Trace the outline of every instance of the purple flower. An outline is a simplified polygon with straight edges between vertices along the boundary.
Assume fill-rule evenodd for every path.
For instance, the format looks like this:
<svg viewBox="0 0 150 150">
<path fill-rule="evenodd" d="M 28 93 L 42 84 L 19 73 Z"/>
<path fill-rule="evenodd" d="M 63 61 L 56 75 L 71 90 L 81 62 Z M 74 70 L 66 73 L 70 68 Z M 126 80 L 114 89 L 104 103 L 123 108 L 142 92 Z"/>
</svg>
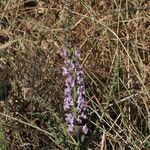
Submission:
<svg viewBox="0 0 150 150">
<path fill-rule="evenodd" d="M 66 114 L 66 119 L 65 119 L 68 125 L 68 132 L 73 132 L 74 122 L 74 118 L 73 114 L 69 113 L 70 114 Z"/>
<path fill-rule="evenodd" d="M 68 87 L 73 88 L 75 83 L 73 82 L 75 82 L 72 76 L 70 75 L 68 75 L 65 82 L 66 87 L 70 86 Z"/>
<path fill-rule="evenodd" d="M 81 96 L 83 96 L 85 93 L 84 86 L 82 85 L 81 84 L 79 88 L 78 86 L 77 93 L 78 97 Z"/>
<path fill-rule="evenodd" d="M 64 91 L 64 109 L 65 111 L 69 109 L 71 109 L 71 108 L 73 105 L 73 99 L 72 95 L 71 91 L 72 93 L 72 88 L 70 87 L 74 84 L 70 81 L 72 80 L 68 80 L 68 82 L 66 78 L 66 83 L 67 81 L 66 86 L 66 87 Z"/>
<path fill-rule="evenodd" d="M 78 104 L 77 109 L 79 116 L 81 112 L 83 112 L 84 109 L 85 111 L 85 102 L 84 101 L 80 101 Z"/>
<path fill-rule="evenodd" d="M 64 100 L 64 109 L 65 111 L 71 108 L 70 107 L 70 106 L 67 100 Z"/>
<path fill-rule="evenodd" d="M 87 119 L 87 116 L 83 113 L 81 113 L 81 117 L 85 119 Z"/>
<path fill-rule="evenodd" d="M 82 129 L 85 134 L 89 133 L 88 132 L 88 128 L 86 124 L 85 124 Z"/>
<path fill-rule="evenodd" d="M 69 124 L 68 127 L 68 132 L 73 132 L 73 127 L 74 125 L 73 124 Z"/>
<path fill-rule="evenodd" d="M 78 57 L 79 59 L 80 55 L 80 50 L 75 50 L 74 52 L 74 56 Z"/>
<path fill-rule="evenodd" d="M 67 66 L 69 66 L 70 62 L 70 60 L 64 60 L 64 64 Z"/>
<path fill-rule="evenodd" d="M 69 67 L 69 71 L 74 70 L 75 66 L 75 63 L 72 61 L 70 61 Z"/>
<path fill-rule="evenodd" d="M 64 110 L 66 111 L 70 109 L 73 105 L 73 99 L 70 95 L 70 97 L 66 97 L 64 100 Z"/>
<path fill-rule="evenodd" d="M 78 114 L 77 121 L 78 123 L 82 123 L 82 120 L 80 116 Z"/>
<path fill-rule="evenodd" d="M 77 76 L 77 85 L 78 87 L 77 92 L 78 98 L 77 102 L 78 104 L 77 109 L 79 113 L 81 112 L 84 107 L 85 109 L 85 104 L 84 97 L 83 97 L 85 93 L 84 83 L 83 80 L 83 76 L 81 75 L 79 76 Z M 80 73 L 80 70 L 79 71 Z"/>
<path fill-rule="evenodd" d="M 60 54 L 62 58 L 65 58 L 67 56 L 67 52 L 65 48 L 63 48 L 60 50 Z"/>
<path fill-rule="evenodd" d="M 66 87 L 64 91 L 65 96 L 67 96 L 67 97 L 71 95 L 71 89 L 68 85 L 67 89 Z"/>
<path fill-rule="evenodd" d="M 62 75 L 64 76 L 68 75 L 68 71 L 66 67 L 62 67 Z"/>
<path fill-rule="evenodd" d="M 87 119 L 87 117 L 84 113 L 85 109 L 86 109 L 86 105 L 84 97 L 85 93 L 84 81 L 83 77 L 84 71 L 83 73 L 82 67 L 77 64 L 76 65 L 76 69 L 75 67 L 76 71 L 76 74 L 77 78 L 76 76 L 77 84 L 77 98 L 78 96 L 77 103 L 77 107 L 78 117 L 77 119 L 78 123 L 82 123 L 82 119 Z M 83 131 L 86 135 L 88 133 L 88 129 L 86 123 L 83 127 Z"/>
<path fill-rule="evenodd" d="M 83 118 L 84 119 L 87 119 L 87 117 L 84 113 L 85 109 L 86 109 L 86 105 L 84 97 L 85 93 L 84 81 L 83 77 L 84 73 L 81 66 L 74 60 L 71 58 L 66 57 L 69 56 L 66 49 L 62 49 L 60 53 L 60 54 L 64 60 L 64 65 L 62 68 L 62 75 L 67 78 L 65 78 L 65 82 L 64 99 L 64 111 L 68 111 L 67 112 L 65 115 L 65 119 L 68 126 L 68 132 L 73 132 L 74 126 L 74 119 L 76 119 L 78 123 L 82 123 Z M 77 118 L 74 118 L 73 112 L 72 108 L 76 105 L 74 105 L 75 101 L 77 104 Z M 79 58 L 80 56 L 80 52 L 79 50 L 75 50 L 73 53 L 73 56 Z M 76 85 L 77 99 L 74 99 L 73 93 L 74 89 L 74 85 L 75 87 Z M 83 127 L 83 131 L 86 135 L 88 131 L 88 129 L 86 123 Z"/>
</svg>

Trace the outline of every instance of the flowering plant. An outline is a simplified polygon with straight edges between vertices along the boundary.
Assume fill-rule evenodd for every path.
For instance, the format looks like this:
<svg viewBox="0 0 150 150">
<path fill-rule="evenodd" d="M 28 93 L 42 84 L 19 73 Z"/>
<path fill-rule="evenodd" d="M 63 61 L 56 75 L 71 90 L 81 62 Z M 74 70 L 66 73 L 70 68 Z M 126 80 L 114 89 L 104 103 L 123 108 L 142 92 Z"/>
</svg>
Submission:
<svg viewBox="0 0 150 150">
<path fill-rule="evenodd" d="M 64 60 L 64 65 L 62 68 L 62 75 L 66 77 L 65 81 L 64 100 L 64 111 L 66 112 L 65 117 L 66 122 L 68 126 L 68 132 L 73 132 L 75 123 L 78 123 L 78 125 L 83 123 L 82 119 L 87 119 L 87 117 L 85 114 L 86 105 L 84 97 L 85 93 L 84 81 L 83 76 L 84 73 L 81 66 L 72 58 L 75 57 L 80 57 L 80 52 L 79 50 L 75 50 L 73 53 L 73 57 L 72 57 L 70 58 L 67 50 L 66 49 L 62 49 L 60 53 L 60 54 Z M 88 133 L 88 129 L 86 124 L 85 123 L 82 127 L 82 131 L 86 134 Z"/>
</svg>

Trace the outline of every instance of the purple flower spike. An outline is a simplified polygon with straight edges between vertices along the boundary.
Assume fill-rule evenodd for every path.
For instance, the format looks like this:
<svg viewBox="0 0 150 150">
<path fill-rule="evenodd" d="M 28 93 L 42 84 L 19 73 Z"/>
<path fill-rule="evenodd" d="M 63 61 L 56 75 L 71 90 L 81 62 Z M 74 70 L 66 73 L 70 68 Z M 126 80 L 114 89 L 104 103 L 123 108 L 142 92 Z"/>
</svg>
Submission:
<svg viewBox="0 0 150 150">
<path fill-rule="evenodd" d="M 78 96 L 77 101 L 77 106 L 78 116 L 78 120 L 77 118 L 78 123 L 82 123 L 82 119 L 87 119 L 87 117 L 84 113 L 85 109 L 86 109 L 86 105 L 84 97 L 85 93 L 84 81 L 83 76 L 84 73 L 81 67 L 81 65 L 80 67 L 77 63 L 76 65 L 76 69 L 75 67 L 76 71 L 76 74 L 77 78 L 76 76 L 77 82 L 77 98 Z M 88 129 L 86 123 L 83 127 L 83 131 L 86 135 L 88 133 Z"/>
<path fill-rule="evenodd" d="M 73 132 L 74 124 L 74 116 L 70 113 L 68 114 L 66 114 L 66 119 L 65 119 L 68 125 L 68 132 Z"/>
<path fill-rule="evenodd" d="M 64 99 L 64 111 L 68 112 L 65 115 L 65 119 L 68 126 L 68 132 L 73 132 L 74 130 L 74 119 L 76 119 L 79 124 L 81 124 L 83 120 L 83 119 L 87 119 L 87 117 L 84 113 L 85 109 L 86 109 L 86 105 L 84 97 L 85 93 L 84 81 L 83 77 L 84 73 L 81 66 L 74 60 L 72 58 L 66 57 L 68 56 L 67 51 L 66 49 L 62 49 L 60 53 L 60 54 L 64 60 L 64 65 L 62 68 L 62 74 L 65 78 L 65 82 Z M 72 110 L 75 105 L 75 101 L 77 104 L 77 117 L 78 118 L 74 118 L 73 111 L 74 110 Z M 79 50 L 75 50 L 73 53 L 73 56 L 79 58 L 80 56 L 80 52 Z M 83 132 L 86 134 L 88 133 L 88 129 L 86 124 L 84 124 L 84 125 L 82 128 Z M 73 90 L 74 92 L 74 86 L 78 87 L 76 89 L 77 99 L 74 99 Z"/>
</svg>

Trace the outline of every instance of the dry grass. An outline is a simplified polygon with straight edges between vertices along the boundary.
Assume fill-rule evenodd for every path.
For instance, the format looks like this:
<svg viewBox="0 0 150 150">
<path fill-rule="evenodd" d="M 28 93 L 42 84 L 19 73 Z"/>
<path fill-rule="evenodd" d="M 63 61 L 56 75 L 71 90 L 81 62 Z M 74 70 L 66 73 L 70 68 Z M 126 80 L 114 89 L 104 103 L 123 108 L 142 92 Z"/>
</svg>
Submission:
<svg viewBox="0 0 150 150">
<path fill-rule="evenodd" d="M 71 35 L 70 40 L 72 48 L 80 48 L 82 55 L 81 63 L 84 65 L 86 92 L 86 99 L 88 103 L 88 108 L 87 112 L 89 120 L 88 125 L 91 132 L 85 136 L 80 146 L 76 141 L 75 137 L 67 134 L 65 128 L 63 116 L 63 87 L 64 80 L 61 73 L 62 60 L 58 53 L 58 49 L 63 45 L 64 32 L 61 24 L 63 15 L 63 5 L 62 1 L 57 0 L 33 0 L 4 0 L 0 2 L 0 67 L 8 73 L 8 77 L 12 87 L 8 99 L 1 107 L 6 107 L 1 110 L 0 117 L 4 129 L 6 146 L 2 145 L 2 149 L 15 150 L 27 150 L 70 149 L 119 150 L 146 150 L 150 149 L 150 41 L 150 2 L 145 0 L 135 1 L 137 0 L 115 0 L 111 1 L 107 0 L 95 0 L 73 1 L 72 8 Z M 0 136 L 3 134 L 1 130 Z"/>
</svg>

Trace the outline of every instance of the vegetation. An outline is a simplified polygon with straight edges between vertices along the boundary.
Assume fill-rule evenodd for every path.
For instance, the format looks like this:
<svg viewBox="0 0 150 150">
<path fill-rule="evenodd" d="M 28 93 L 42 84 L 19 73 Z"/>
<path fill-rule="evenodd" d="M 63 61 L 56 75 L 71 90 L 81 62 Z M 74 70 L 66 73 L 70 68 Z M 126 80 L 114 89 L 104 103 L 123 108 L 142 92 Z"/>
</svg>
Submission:
<svg viewBox="0 0 150 150">
<path fill-rule="evenodd" d="M 1 99 L 0 106 L 0 150 L 97 150 L 150 150 L 150 41 L 150 2 L 147 0 L 84 0 L 62 0 L 0 0 L 0 72 L 0 95 Z M 86 114 L 88 119 L 86 121 L 89 131 L 87 134 L 83 134 L 78 131 L 72 133 L 68 133 L 64 115 L 63 105 L 64 85 L 65 78 L 62 73 L 63 60 L 59 52 L 65 46 L 73 50 L 79 49 L 81 52 L 81 57 L 77 62 L 83 66 L 84 74 L 85 94 L 85 98 L 87 105 Z M 70 16 L 69 21 L 65 20 L 67 16 L 65 14 L 66 2 Z"/>
</svg>

